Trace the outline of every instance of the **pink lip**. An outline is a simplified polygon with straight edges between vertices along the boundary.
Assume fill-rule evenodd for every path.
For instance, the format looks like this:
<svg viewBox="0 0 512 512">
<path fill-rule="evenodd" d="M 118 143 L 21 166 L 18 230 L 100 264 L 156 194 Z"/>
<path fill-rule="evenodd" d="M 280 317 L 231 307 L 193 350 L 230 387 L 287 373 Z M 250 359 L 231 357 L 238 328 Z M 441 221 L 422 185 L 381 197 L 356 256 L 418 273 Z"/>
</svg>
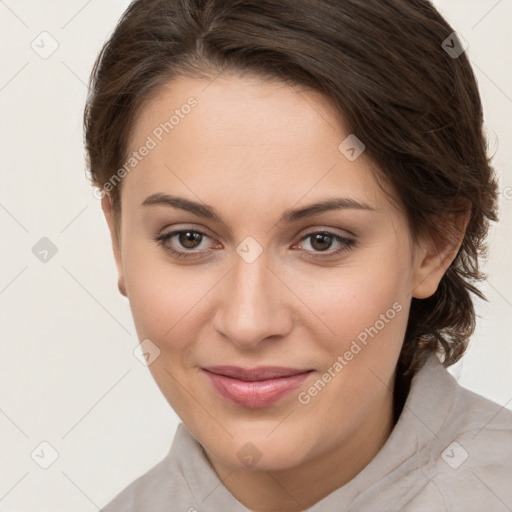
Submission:
<svg viewBox="0 0 512 512">
<path fill-rule="evenodd" d="M 231 366 L 217 366 L 203 369 L 217 391 L 224 397 L 236 404 L 251 408 L 264 407 L 278 400 L 301 385 L 313 370 L 307 370 L 278 367 L 262 367 L 254 369 L 247 369 Z"/>
</svg>

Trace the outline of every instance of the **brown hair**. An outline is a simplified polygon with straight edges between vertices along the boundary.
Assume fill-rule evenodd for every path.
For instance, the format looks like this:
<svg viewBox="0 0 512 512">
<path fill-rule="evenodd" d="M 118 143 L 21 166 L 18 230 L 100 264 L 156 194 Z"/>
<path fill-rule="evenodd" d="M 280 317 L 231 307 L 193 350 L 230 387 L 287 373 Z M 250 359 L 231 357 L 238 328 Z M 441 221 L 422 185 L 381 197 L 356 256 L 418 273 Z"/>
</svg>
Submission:
<svg viewBox="0 0 512 512">
<path fill-rule="evenodd" d="M 461 359 L 475 326 L 475 312 L 471 293 L 487 300 L 474 283 L 487 277 L 479 269 L 479 258 L 485 256 L 489 220 L 497 221 L 497 183 L 486 150 L 482 108 L 476 80 L 466 54 L 452 55 L 441 45 L 454 31 L 428 0 L 137 0 L 131 3 L 96 60 L 90 82 L 90 91 L 84 115 L 85 139 L 92 184 L 102 187 L 127 159 L 127 147 L 136 117 L 145 102 L 165 83 L 179 76 L 214 77 L 224 70 L 274 79 L 320 91 L 328 98 L 348 129 L 364 142 L 367 156 L 375 163 L 375 176 L 390 184 L 407 216 L 413 239 L 425 233 L 440 240 L 450 236 L 450 224 L 443 221 L 470 208 L 469 224 L 457 256 L 444 275 L 435 294 L 424 300 L 413 298 L 398 370 L 404 375 L 414 375 L 433 351 L 440 353 L 446 367 Z M 109 192 L 117 216 L 121 211 L 121 182 Z M 451 49 L 457 40 L 449 39 Z"/>
</svg>

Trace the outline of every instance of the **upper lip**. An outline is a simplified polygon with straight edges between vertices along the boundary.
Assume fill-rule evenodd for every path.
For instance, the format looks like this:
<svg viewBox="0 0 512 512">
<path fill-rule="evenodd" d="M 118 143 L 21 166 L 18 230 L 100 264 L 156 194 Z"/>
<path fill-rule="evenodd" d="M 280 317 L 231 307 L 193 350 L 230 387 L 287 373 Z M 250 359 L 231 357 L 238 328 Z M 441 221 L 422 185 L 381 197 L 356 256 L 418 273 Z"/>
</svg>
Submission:
<svg viewBox="0 0 512 512">
<path fill-rule="evenodd" d="M 252 369 L 244 368 L 233 366 L 213 366 L 202 368 L 205 370 L 217 374 L 244 381 L 260 381 L 269 379 L 286 377 L 306 373 L 313 370 L 300 369 L 275 366 L 263 366 Z"/>
</svg>

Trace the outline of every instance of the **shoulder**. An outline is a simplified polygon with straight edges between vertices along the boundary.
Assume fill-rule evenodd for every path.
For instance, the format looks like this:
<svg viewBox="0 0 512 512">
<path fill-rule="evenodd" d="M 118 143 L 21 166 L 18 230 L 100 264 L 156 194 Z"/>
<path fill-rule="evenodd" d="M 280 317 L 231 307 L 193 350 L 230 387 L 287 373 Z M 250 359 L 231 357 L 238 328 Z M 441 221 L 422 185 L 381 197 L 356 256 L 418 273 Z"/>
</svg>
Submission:
<svg viewBox="0 0 512 512">
<path fill-rule="evenodd" d="M 454 403 L 450 416 L 456 427 L 453 441 L 461 445 L 459 451 L 464 455 L 463 449 L 467 454 L 463 463 L 468 468 L 475 468 L 487 465 L 500 465 L 509 470 L 512 470 L 512 410 L 467 389 L 457 384 L 458 388 L 457 398 Z M 449 457 L 449 453 L 444 455 Z"/>
<path fill-rule="evenodd" d="M 197 512 L 207 506 L 209 510 L 224 510 L 249 512 L 249 510 L 236 500 L 225 487 L 215 472 L 209 461 L 203 448 L 196 438 L 191 434 L 183 423 L 179 423 L 170 449 L 165 458 L 152 468 L 134 481 L 103 508 L 101 512 Z"/>
<path fill-rule="evenodd" d="M 102 512 L 130 512 L 138 510 L 148 510 L 155 511 L 165 510 L 164 506 L 169 506 L 164 504 L 164 496 L 177 494 L 173 488 L 179 486 L 179 475 L 169 472 L 166 467 L 166 460 L 164 459 L 148 471 L 131 483 L 106 505 L 102 508 Z"/>
<path fill-rule="evenodd" d="M 462 510 L 473 511 L 487 510 L 488 512 L 512 510 L 512 411 L 461 386 L 454 379 L 456 392 L 454 401 L 446 416 L 441 430 L 436 434 L 429 472 L 430 485 L 426 487 L 425 492 L 434 493 L 448 511 Z"/>
<path fill-rule="evenodd" d="M 173 509 L 185 512 L 193 512 L 195 501 L 183 472 L 180 467 L 179 461 L 186 447 L 183 442 L 183 428 L 179 425 L 169 453 L 156 465 L 131 483 L 106 505 L 101 508 L 102 512 L 137 512 L 145 510 L 153 512 L 172 512 L 168 505 L 172 503 Z"/>
</svg>

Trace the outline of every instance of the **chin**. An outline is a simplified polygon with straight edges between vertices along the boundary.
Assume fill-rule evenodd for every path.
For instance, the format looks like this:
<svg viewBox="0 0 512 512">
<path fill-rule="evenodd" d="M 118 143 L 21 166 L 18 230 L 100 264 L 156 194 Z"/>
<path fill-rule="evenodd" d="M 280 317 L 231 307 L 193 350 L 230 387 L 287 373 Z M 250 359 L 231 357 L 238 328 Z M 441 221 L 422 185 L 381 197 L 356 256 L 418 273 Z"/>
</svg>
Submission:
<svg viewBox="0 0 512 512">
<path fill-rule="evenodd" d="M 237 435 L 220 445 L 217 439 L 206 439 L 206 443 L 200 440 L 201 444 L 217 459 L 223 463 L 233 468 L 251 471 L 277 471 L 290 469 L 299 465 L 306 459 L 309 452 L 308 447 L 304 442 L 304 436 L 283 429 L 280 436 L 276 433 L 269 434 L 276 425 L 271 428 L 252 429 L 244 435 Z"/>
</svg>

